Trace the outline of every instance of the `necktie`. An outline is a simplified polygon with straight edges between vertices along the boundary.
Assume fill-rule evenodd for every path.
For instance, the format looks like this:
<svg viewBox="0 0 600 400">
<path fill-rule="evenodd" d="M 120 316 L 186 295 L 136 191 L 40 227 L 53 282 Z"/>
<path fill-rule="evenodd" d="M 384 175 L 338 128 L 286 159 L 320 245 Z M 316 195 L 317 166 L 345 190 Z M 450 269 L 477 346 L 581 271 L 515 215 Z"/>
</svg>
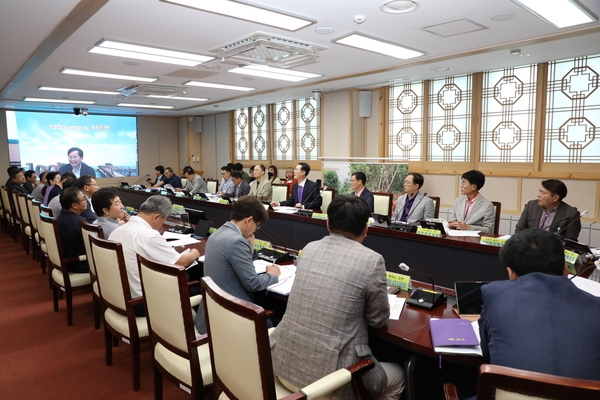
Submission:
<svg viewBox="0 0 600 400">
<path fill-rule="evenodd" d="M 236 185 L 235 198 L 238 198 L 239 196 L 239 188 L 240 190 L 239 184 L 237 187 Z"/>
<path fill-rule="evenodd" d="M 548 211 L 544 211 L 544 214 L 539 226 L 539 228 L 543 229 L 545 228 L 545 224 L 549 217 L 555 210 L 556 209 L 552 209 Z"/>
<path fill-rule="evenodd" d="M 466 208 L 464 214 L 463 221 L 466 220 L 467 216 L 470 211 L 470 209 L 472 206 L 474 202 L 474 200 L 470 201 L 471 200 L 467 200 L 466 204 Z"/>
<path fill-rule="evenodd" d="M 301 203 L 302 203 L 302 198 L 303 186 L 298 185 L 298 202 Z"/>
</svg>

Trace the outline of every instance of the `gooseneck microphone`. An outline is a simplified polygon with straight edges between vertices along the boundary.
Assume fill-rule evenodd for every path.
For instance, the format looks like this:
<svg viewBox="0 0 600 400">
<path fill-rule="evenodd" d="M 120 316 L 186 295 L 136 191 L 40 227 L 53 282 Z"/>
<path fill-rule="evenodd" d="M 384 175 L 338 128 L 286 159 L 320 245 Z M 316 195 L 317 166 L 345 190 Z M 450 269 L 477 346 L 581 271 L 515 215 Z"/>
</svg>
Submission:
<svg viewBox="0 0 600 400">
<path fill-rule="evenodd" d="M 558 227 L 556 233 L 556 234 L 565 236 L 561 233 L 561 231 L 565 230 L 570 226 L 581 219 L 583 216 L 587 215 L 589 211 L 588 210 L 584 210 L 584 211 L 580 213 L 579 217 L 573 220 L 567 224 L 562 228 Z"/>
<path fill-rule="evenodd" d="M 571 280 L 593 269 L 600 268 L 600 265 L 595 264 L 597 263 L 593 263 L 583 268 L 578 272 L 574 275 L 569 278 Z"/>
<path fill-rule="evenodd" d="M 145 175 L 141 178 L 136 181 L 136 182 L 131 186 L 136 185 L 143 181 L 146 178 L 151 176 L 148 174 Z"/>
<path fill-rule="evenodd" d="M 189 159 L 188 159 L 184 165 L 184 169 L 187 165 L 188 167 L 188 165 L 190 161 L 194 156 L 193 154 L 192 154 Z"/>
<path fill-rule="evenodd" d="M 310 197 L 319 187 L 317 184 L 302 203 L 301 201 L 301 203 L 304 208 L 305 204 L 304 204 Z M 328 186 L 324 186 L 319 192 L 319 195 L 321 195 L 323 191 L 327 190 Z M 311 200 L 310 205 L 312 205 L 313 201 L 312 202 Z"/>
<path fill-rule="evenodd" d="M 427 274 L 411 268 L 406 263 L 400 263 L 399 268 L 403 271 L 408 271 L 410 270 L 419 274 L 427 278 L 431 283 L 433 289 L 430 290 L 419 288 L 414 289 L 413 293 L 407 301 L 408 304 L 423 309 L 430 310 L 442 304 L 446 301 L 446 295 L 442 292 L 436 292 L 433 279 Z"/>
<path fill-rule="evenodd" d="M 289 252 L 287 247 L 281 238 L 273 233 L 266 225 L 261 225 L 261 228 L 267 230 L 262 232 L 273 242 L 275 238 L 282 244 L 284 248 L 284 252 L 279 251 L 274 249 L 269 249 L 263 248 L 257 252 L 258 256 L 260 258 L 273 263 L 280 263 L 288 261 L 293 259 L 293 255 Z"/>
</svg>

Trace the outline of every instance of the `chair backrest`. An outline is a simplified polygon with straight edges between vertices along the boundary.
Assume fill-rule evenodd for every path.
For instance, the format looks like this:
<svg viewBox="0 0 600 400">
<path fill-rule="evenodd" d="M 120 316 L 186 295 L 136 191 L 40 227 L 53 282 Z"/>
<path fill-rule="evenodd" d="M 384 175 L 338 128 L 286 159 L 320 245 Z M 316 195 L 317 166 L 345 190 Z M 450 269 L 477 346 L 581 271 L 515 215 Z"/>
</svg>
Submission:
<svg viewBox="0 0 600 400">
<path fill-rule="evenodd" d="M 557 399 L 566 399 L 589 400 L 600 398 L 600 381 L 583 380 L 527 371 L 497 365 L 485 364 L 480 367 L 477 395 L 477 400 L 497 399 L 514 400 Z"/>
<path fill-rule="evenodd" d="M 42 203 L 40 206 L 41 211 L 49 216 L 53 217 L 53 213 L 52 208 Z"/>
<path fill-rule="evenodd" d="M 175 346 L 187 359 L 199 357 L 197 351 L 193 352 L 189 345 L 196 339 L 197 333 L 192 317 L 192 311 L 190 303 L 190 295 L 185 268 L 156 261 L 138 255 L 138 263 L 143 294 L 146 304 L 148 323 L 153 336 L 153 343 L 157 342 L 166 343 L 166 347 Z"/>
<path fill-rule="evenodd" d="M 12 210 L 17 220 L 20 220 L 20 215 L 18 203 L 18 199 L 17 192 L 13 190 L 7 189 L 12 200 Z"/>
<path fill-rule="evenodd" d="M 374 197 L 374 212 L 378 214 L 387 215 L 391 215 L 393 198 L 393 194 L 385 192 L 372 192 Z"/>
<path fill-rule="evenodd" d="M 62 270 L 63 268 L 62 264 L 63 252 L 60 234 L 56 218 L 42 214 L 40 216 L 40 230 L 45 241 L 48 258 L 53 266 Z"/>
<path fill-rule="evenodd" d="M 321 211 L 322 213 L 326 213 L 329 205 L 335 197 L 335 189 L 333 188 L 327 188 L 326 190 L 322 190 L 321 192 L 322 200 Z"/>
<path fill-rule="evenodd" d="M 440 197 L 430 196 L 429 196 L 432 200 L 434 203 L 434 218 L 439 218 L 440 202 L 441 201 Z"/>
<path fill-rule="evenodd" d="M 84 244 L 89 267 L 90 274 L 92 278 L 92 282 L 97 280 L 97 275 L 92 253 L 91 248 L 91 243 L 89 239 L 90 236 L 94 236 L 99 237 L 104 239 L 103 231 L 101 226 L 96 225 L 92 225 L 88 223 L 84 220 L 80 220 L 83 240 Z"/>
<path fill-rule="evenodd" d="M 33 228 L 33 229 L 37 231 L 37 226 L 38 226 L 36 218 L 34 217 L 35 213 L 34 207 L 33 206 L 33 202 L 34 200 L 29 194 L 26 198 L 26 200 L 27 208 L 30 220 L 30 223 Z"/>
<path fill-rule="evenodd" d="M 31 219 L 29 214 L 29 210 L 27 204 L 27 199 L 29 195 L 24 193 L 20 193 L 14 192 L 16 197 L 17 197 L 17 201 L 21 223 L 23 228 L 28 225 L 31 225 Z"/>
<path fill-rule="evenodd" d="M 1 190 L 3 207 L 6 213 L 7 212 L 12 212 L 11 201 L 10 203 L 9 196 L 9 189 L 4 186 L 2 186 Z"/>
<path fill-rule="evenodd" d="M 31 202 L 33 210 L 31 214 L 33 223 L 35 227 L 36 231 L 37 230 L 40 241 L 43 240 L 44 236 L 41 226 L 41 212 L 42 212 L 41 208 L 42 202 L 38 200 L 34 199 Z"/>
<path fill-rule="evenodd" d="M 207 188 L 209 193 L 216 193 L 218 188 L 218 181 L 213 179 L 207 179 L 206 182 Z"/>
<path fill-rule="evenodd" d="M 501 213 L 501 204 L 500 202 L 492 201 L 491 203 L 493 204 L 494 208 L 495 217 L 494 224 L 494 228 L 493 233 L 495 234 L 499 234 L 500 217 Z"/>
<path fill-rule="evenodd" d="M 272 201 L 277 202 L 279 202 L 284 201 L 288 199 L 288 193 L 290 189 L 290 186 L 286 184 L 272 184 Z"/>
<path fill-rule="evenodd" d="M 131 300 L 129 285 L 121 243 L 106 240 L 90 235 L 89 237 L 92 255 L 103 302 L 108 307 L 126 316 L 126 302 Z"/>
<path fill-rule="evenodd" d="M 201 282 L 208 334 L 210 342 L 211 362 L 215 387 L 223 389 L 229 398 L 235 398 L 251 400 L 260 399 L 276 399 L 272 364 L 267 327 L 267 316 L 265 310 L 261 307 L 233 296 L 220 289 L 209 277 L 204 277 Z M 215 398 L 219 397 L 220 393 L 215 393 Z"/>
<path fill-rule="evenodd" d="M 182 186 L 184 189 L 187 184 L 187 178 L 180 178 L 181 180 Z"/>
</svg>

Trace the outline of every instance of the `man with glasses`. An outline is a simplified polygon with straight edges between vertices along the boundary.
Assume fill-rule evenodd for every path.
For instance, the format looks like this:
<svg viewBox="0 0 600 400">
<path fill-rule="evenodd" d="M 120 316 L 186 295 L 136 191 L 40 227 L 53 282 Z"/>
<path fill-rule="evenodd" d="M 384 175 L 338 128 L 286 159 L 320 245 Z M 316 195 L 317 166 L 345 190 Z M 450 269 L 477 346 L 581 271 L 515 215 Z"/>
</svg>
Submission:
<svg viewBox="0 0 600 400">
<path fill-rule="evenodd" d="M 62 210 L 57 219 L 64 255 L 66 259 L 75 258 L 86 254 L 81 229 L 80 220 L 84 219 L 81 215 L 87 208 L 87 202 L 85 196 L 79 188 L 72 186 L 62 191 L 59 198 Z M 78 273 L 88 273 L 89 269 L 87 261 L 77 261 L 67 265 L 69 272 Z"/>
<path fill-rule="evenodd" d="M 97 219 L 97 215 L 94 210 L 91 203 L 91 199 L 94 193 L 98 192 L 98 187 L 97 183 L 96 178 L 90 175 L 82 175 L 77 182 L 77 187 L 84 193 L 85 199 L 87 203 L 87 208 L 80 215 L 90 224 L 94 223 Z"/>
<path fill-rule="evenodd" d="M 221 171 L 222 180 L 220 185 L 220 189 L 218 194 L 222 196 L 234 197 L 234 185 L 233 181 L 231 177 L 232 169 L 228 166 L 222 166 Z"/>
<path fill-rule="evenodd" d="M 353 191 L 351 195 L 359 197 L 366 201 L 369 207 L 371 212 L 374 212 L 374 197 L 371 191 L 365 187 L 366 181 L 366 174 L 363 172 L 356 172 L 352 174 L 350 181 L 350 187 Z"/>
<path fill-rule="evenodd" d="M 267 265 L 265 274 L 257 274 L 253 262 L 254 245 L 255 241 L 254 233 L 264 223 L 268 220 L 268 214 L 260 200 L 252 196 L 244 196 L 232 205 L 231 220 L 220 227 L 207 241 L 205 249 L 204 276 L 209 276 L 221 288 L 230 294 L 246 301 L 254 302 L 253 292 L 257 292 L 265 289 L 270 285 L 278 282 L 280 271 L 277 265 Z M 196 327 L 200 333 L 206 333 L 206 326 L 204 313 L 199 311 L 195 320 Z M 204 310 L 201 305 L 198 310 Z"/>
<path fill-rule="evenodd" d="M 419 192 L 419 189 L 423 186 L 424 180 L 423 174 L 415 173 L 409 173 L 406 177 L 404 183 L 404 194 L 398 199 L 392 220 L 410 223 L 414 223 L 429 218 L 433 218 L 435 213 L 435 207 L 432 199 Z"/>
</svg>

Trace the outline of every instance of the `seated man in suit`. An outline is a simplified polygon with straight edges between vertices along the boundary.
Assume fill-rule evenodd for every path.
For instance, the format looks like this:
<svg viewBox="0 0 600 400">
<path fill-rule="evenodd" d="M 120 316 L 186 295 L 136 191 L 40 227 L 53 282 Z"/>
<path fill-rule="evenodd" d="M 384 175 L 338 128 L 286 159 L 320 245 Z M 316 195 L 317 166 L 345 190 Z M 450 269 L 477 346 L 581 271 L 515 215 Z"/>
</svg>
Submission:
<svg viewBox="0 0 600 400">
<path fill-rule="evenodd" d="M 44 197 L 42 193 L 43 188 L 47 185 L 47 182 L 46 177 L 48 173 L 49 172 L 45 171 L 40 174 L 39 179 L 39 183 L 36 185 L 31 194 L 32 198 L 36 200 L 43 201 L 43 197 Z"/>
<path fill-rule="evenodd" d="M 196 174 L 192 167 L 188 166 L 183 168 L 183 173 L 187 179 L 186 186 L 182 189 L 176 189 L 176 191 L 186 191 L 192 195 L 200 193 L 207 193 L 208 189 L 206 183 L 201 176 Z"/>
<path fill-rule="evenodd" d="M 124 207 L 115 188 L 108 187 L 100 189 L 92 195 L 92 204 L 98 216 L 95 224 L 102 227 L 104 238 L 108 238 L 112 232 L 129 220 L 130 216 L 124 212 Z"/>
<path fill-rule="evenodd" d="M 488 200 L 479 192 L 485 183 L 485 176 L 482 172 L 475 170 L 471 170 L 464 173 L 461 177 L 460 191 L 462 195 L 454 201 L 454 207 L 450 214 L 449 228 L 465 230 L 474 230 L 492 234 L 494 228 L 495 214 L 493 204 Z"/>
<path fill-rule="evenodd" d="M 221 174 L 222 178 L 218 194 L 222 196 L 234 197 L 234 184 L 231 176 L 232 170 L 228 165 L 221 167 Z"/>
<path fill-rule="evenodd" d="M 510 280 L 496 281 L 482 287 L 483 308 L 479 322 L 482 352 L 487 361 L 493 364 L 537 372 L 580 379 L 600 380 L 600 325 L 597 321 L 600 314 L 600 299 L 578 288 L 567 278 L 568 270 L 565 263 L 563 246 L 558 236 L 547 231 L 534 228 L 518 232 L 509 239 L 500 251 L 500 260 L 507 269 Z"/>
<path fill-rule="evenodd" d="M 233 171 L 231 174 L 231 178 L 234 185 L 233 192 L 233 197 L 237 199 L 243 196 L 248 195 L 250 188 L 249 184 L 244 180 L 241 171 Z"/>
<path fill-rule="evenodd" d="M 23 185 L 26 181 L 24 173 L 17 167 L 13 167 L 8 169 L 9 175 L 9 179 L 7 182 L 6 187 L 12 191 L 19 193 L 29 194 Z"/>
<path fill-rule="evenodd" d="M 231 220 L 223 225 L 209 237 L 205 247 L 204 276 L 209 276 L 221 288 L 230 294 L 246 301 L 254 302 L 253 292 L 258 292 L 277 282 L 280 271 L 278 266 L 272 264 L 267 266 L 264 274 L 257 274 L 253 263 L 253 258 L 255 238 L 254 233 L 264 223 L 268 220 L 268 214 L 260 200 L 253 196 L 245 196 L 233 204 L 231 214 Z M 203 333 L 207 332 L 204 312 L 198 312 L 195 321 L 198 332 Z M 203 310 L 201 305 L 199 310 Z"/>
<path fill-rule="evenodd" d="M 182 188 L 182 183 L 180 178 L 176 175 L 171 167 L 166 167 L 164 172 L 165 176 L 167 179 L 167 183 L 164 185 L 168 184 L 170 185 L 174 188 L 172 189 Z"/>
<path fill-rule="evenodd" d="M 81 229 L 80 220 L 85 220 L 80 214 L 87 209 L 87 202 L 84 195 L 80 189 L 75 186 L 72 186 L 62 191 L 59 196 L 62 210 L 57 219 L 64 254 L 65 258 L 75 258 L 86 254 Z M 69 272 L 80 273 L 88 273 L 89 269 L 87 261 L 78 261 L 67 265 Z"/>
<path fill-rule="evenodd" d="M 563 237 L 577 240 L 581 227 L 580 214 L 576 209 L 563 201 L 567 194 L 567 188 L 563 181 L 552 179 L 542 181 L 541 186 L 538 192 L 537 200 L 532 200 L 527 203 L 515 228 L 515 233 L 528 228 L 540 228 L 554 233 L 558 233 Z"/>
<path fill-rule="evenodd" d="M 23 185 L 26 190 L 30 195 L 32 193 L 37 184 L 37 178 L 36 174 L 34 170 L 27 170 L 24 175 L 26 180 L 24 184 Z"/>
<path fill-rule="evenodd" d="M 373 398 L 382 399 L 399 399 L 404 387 L 404 373 L 398 365 L 377 362 L 369 348 L 368 327 L 380 328 L 386 324 L 390 313 L 387 292 L 385 261 L 381 255 L 361 245 L 368 231 L 367 223 L 371 214 L 366 203 L 355 196 L 345 195 L 334 198 L 327 210 L 329 236 L 309 244 L 305 247 L 299 260 L 293 287 L 288 300 L 286 311 L 280 323 L 270 337 L 274 372 L 286 387 L 294 391 L 340 368 L 346 367 L 366 357 L 375 360 L 376 367 L 364 375 L 363 382 Z M 346 385 L 333 393 L 335 397 L 341 399 L 355 399 L 350 385 Z"/>
<path fill-rule="evenodd" d="M 77 180 L 77 185 L 84 195 L 87 203 L 87 209 L 80 214 L 87 222 L 91 224 L 95 222 L 97 218 L 97 216 L 92 206 L 91 199 L 94 193 L 98 191 L 98 187 L 97 182 L 95 177 L 88 175 L 83 175 Z"/>
<path fill-rule="evenodd" d="M 435 207 L 432 199 L 426 196 L 426 194 L 419 193 L 419 189 L 423 186 L 424 178 L 422 174 L 418 173 L 409 173 L 404 180 L 404 194 L 398 199 L 392 220 L 410 223 L 414 223 L 429 218 L 434 218 Z"/>
<path fill-rule="evenodd" d="M 150 187 L 154 188 L 158 188 L 168 183 L 168 178 L 164 175 L 165 169 L 162 165 L 159 165 L 155 167 L 155 173 L 156 177 L 153 183 L 149 177 L 146 181 L 147 182 L 153 186 Z"/>
<path fill-rule="evenodd" d="M 93 168 L 82 162 L 84 155 L 83 151 L 77 147 L 72 147 L 67 151 L 68 159 L 69 163 L 61 166 L 58 172 L 61 176 L 68 172 L 74 174 L 76 178 L 86 175 L 96 176 L 96 172 Z"/>
<path fill-rule="evenodd" d="M 292 188 L 292 199 L 281 202 L 272 202 L 272 206 L 291 206 L 304 209 L 320 209 L 322 202 L 322 198 L 317 184 L 307 179 L 307 176 L 310 171 L 310 166 L 305 163 L 299 163 L 294 170 L 294 177 L 297 181 Z"/>
<path fill-rule="evenodd" d="M 354 191 L 350 194 L 361 198 L 366 201 L 372 213 L 374 210 L 374 197 L 371 191 L 365 187 L 366 181 L 366 174 L 362 172 L 356 172 L 352 174 L 350 181 L 350 188 Z"/>
<path fill-rule="evenodd" d="M 257 196 L 261 201 L 266 201 L 270 202 L 272 199 L 272 186 L 266 174 L 266 168 L 264 164 L 259 164 L 254 167 L 253 174 L 254 180 L 250 184 L 250 190 L 249 195 L 253 196 Z"/>
</svg>

